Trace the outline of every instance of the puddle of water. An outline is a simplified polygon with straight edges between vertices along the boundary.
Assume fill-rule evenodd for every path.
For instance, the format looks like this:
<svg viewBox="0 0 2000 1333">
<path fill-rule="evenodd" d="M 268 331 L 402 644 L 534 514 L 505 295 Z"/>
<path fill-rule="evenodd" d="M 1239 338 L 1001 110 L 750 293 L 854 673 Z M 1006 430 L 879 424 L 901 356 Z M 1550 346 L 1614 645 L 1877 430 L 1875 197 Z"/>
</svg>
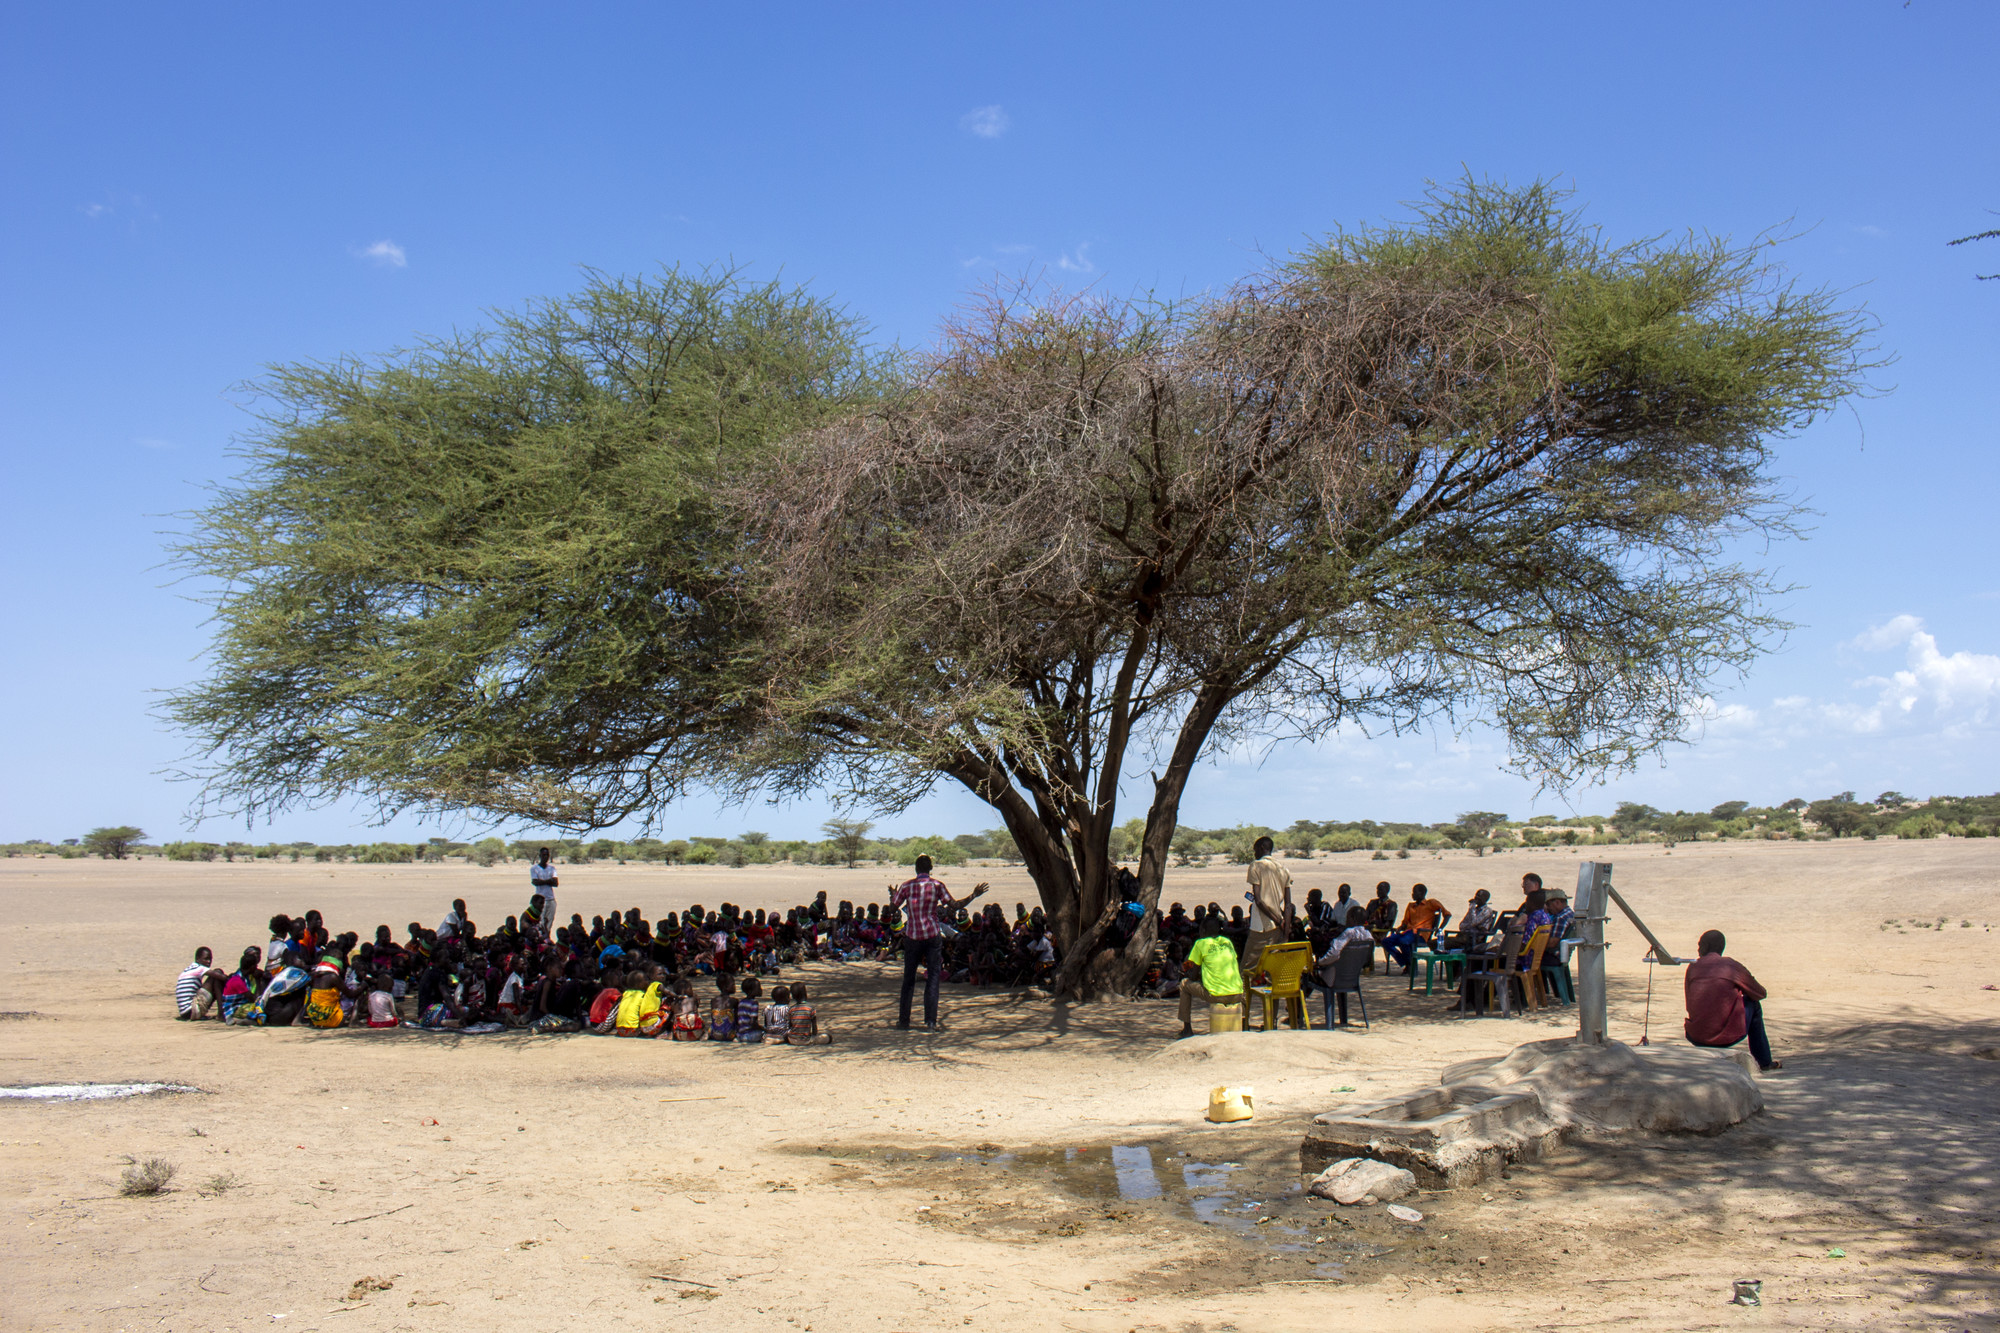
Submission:
<svg viewBox="0 0 2000 1333">
<path fill-rule="evenodd" d="M 892 1163 L 941 1162 L 1002 1173 L 1047 1172 L 1070 1195 L 1093 1205 L 1152 1204 L 1273 1250 L 1300 1252 L 1312 1248 L 1312 1233 L 1285 1215 L 1285 1206 L 1302 1196 L 1302 1186 L 1292 1180 L 1272 1190 L 1266 1181 L 1251 1183 L 1239 1161 L 1206 1162 L 1168 1151 L 1157 1161 L 1155 1148 L 1144 1144 L 1020 1151 L 920 1151 L 873 1148 L 833 1155 Z"/>
<path fill-rule="evenodd" d="M 1154 1167 L 1150 1148 L 1143 1146 L 1115 1146 L 1110 1149 L 1110 1158 L 1120 1197 L 1129 1201 L 1156 1198 L 1163 1196 L 1163 1188 Z"/>
<path fill-rule="evenodd" d="M 198 1088 L 177 1084 L 153 1082 L 134 1083 L 33 1085 L 16 1087 L 0 1087 L 0 1099 L 47 1101 L 84 1101 L 154 1095 L 201 1092 Z"/>
</svg>

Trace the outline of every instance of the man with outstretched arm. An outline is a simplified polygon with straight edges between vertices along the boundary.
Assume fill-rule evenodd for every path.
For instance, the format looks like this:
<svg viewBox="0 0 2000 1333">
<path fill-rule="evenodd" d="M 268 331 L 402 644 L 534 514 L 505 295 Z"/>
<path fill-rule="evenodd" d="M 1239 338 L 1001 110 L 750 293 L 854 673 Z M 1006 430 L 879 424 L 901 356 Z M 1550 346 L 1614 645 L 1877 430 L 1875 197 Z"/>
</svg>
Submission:
<svg viewBox="0 0 2000 1333">
<path fill-rule="evenodd" d="M 917 968 L 923 964 L 928 970 L 925 992 L 925 1029 L 937 1029 L 940 987 L 943 973 L 942 916 L 982 896 L 989 885 L 982 881 L 963 899 L 952 899 L 945 885 L 931 876 L 933 863 L 929 855 L 919 855 L 915 862 L 916 876 L 894 889 L 890 905 L 903 913 L 904 975 L 900 995 L 898 1029 L 909 1029 Z"/>
</svg>

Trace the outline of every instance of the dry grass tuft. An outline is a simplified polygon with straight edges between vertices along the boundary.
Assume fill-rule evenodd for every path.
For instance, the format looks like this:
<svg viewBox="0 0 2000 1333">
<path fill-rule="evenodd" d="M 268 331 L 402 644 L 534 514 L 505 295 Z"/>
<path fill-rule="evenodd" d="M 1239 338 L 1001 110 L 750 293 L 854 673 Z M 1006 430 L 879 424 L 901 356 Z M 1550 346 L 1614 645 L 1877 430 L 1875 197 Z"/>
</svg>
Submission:
<svg viewBox="0 0 2000 1333">
<path fill-rule="evenodd" d="M 133 1162 L 123 1171 L 120 1194 L 130 1197 L 145 1197 L 158 1195 L 165 1191 L 178 1169 L 163 1158 L 152 1158 L 143 1163 Z"/>
</svg>

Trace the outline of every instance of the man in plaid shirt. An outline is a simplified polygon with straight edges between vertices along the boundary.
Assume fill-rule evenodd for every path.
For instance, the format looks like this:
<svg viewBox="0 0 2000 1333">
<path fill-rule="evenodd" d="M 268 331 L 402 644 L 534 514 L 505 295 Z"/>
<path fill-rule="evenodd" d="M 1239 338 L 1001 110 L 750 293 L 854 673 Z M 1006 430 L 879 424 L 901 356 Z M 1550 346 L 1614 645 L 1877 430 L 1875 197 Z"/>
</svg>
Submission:
<svg viewBox="0 0 2000 1333">
<path fill-rule="evenodd" d="M 903 945 L 905 965 L 901 991 L 898 1028 L 906 1030 L 910 1027 L 916 971 L 921 964 L 928 970 L 925 992 L 925 1028 L 937 1028 L 939 995 L 943 971 L 942 914 L 962 906 L 983 895 L 989 885 L 980 882 L 964 899 L 953 899 L 945 885 L 931 876 L 932 859 L 920 854 L 915 861 L 916 876 L 893 890 L 890 904 L 904 915 Z"/>
</svg>

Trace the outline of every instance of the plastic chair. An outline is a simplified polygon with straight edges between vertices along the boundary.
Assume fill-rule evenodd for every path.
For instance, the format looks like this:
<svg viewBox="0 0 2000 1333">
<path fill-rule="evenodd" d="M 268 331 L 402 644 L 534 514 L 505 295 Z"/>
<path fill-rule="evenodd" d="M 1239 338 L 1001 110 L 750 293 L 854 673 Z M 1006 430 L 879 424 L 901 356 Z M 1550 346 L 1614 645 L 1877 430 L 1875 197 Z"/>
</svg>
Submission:
<svg viewBox="0 0 2000 1333">
<path fill-rule="evenodd" d="M 1288 1023 L 1294 1030 L 1311 1029 L 1301 979 L 1312 962 L 1311 946 L 1305 941 L 1266 946 L 1257 966 L 1267 979 L 1269 984 L 1249 986 L 1248 992 L 1253 999 L 1262 999 L 1265 1032 L 1275 1030 L 1277 1009 L 1280 1001 L 1286 1005 Z"/>
<path fill-rule="evenodd" d="M 1352 945 L 1343 950 L 1332 966 L 1330 977 L 1322 976 L 1325 1026 L 1330 1030 L 1336 1027 L 1336 1006 L 1335 995 L 1353 994 L 1359 1002 L 1365 1029 L 1370 1027 L 1360 980 L 1363 969 L 1372 962 L 1374 949 L 1372 944 L 1366 947 Z"/>
<path fill-rule="evenodd" d="M 1511 1017 L 1512 987 L 1519 974 L 1515 967 L 1524 943 L 1519 933 L 1509 932 L 1503 936 L 1501 964 L 1497 969 L 1488 967 L 1466 972 L 1462 978 L 1463 992 L 1460 1013 L 1461 1019 L 1474 1011 L 1473 1003 L 1475 995 L 1483 997 L 1478 1011 L 1484 1013 L 1496 984 L 1499 989 L 1499 1005 L 1503 1017 Z"/>
<path fill-rule="evenodd" d="M 1543 960 L 1551 937 L 1551 927 L 1544 925 L 1536 929 L 1523 950 L 1527 960 L 1519 974 L 1524 1007 L 1545 1007 L 1547 1003 L 1547 992 L 1543 971 Z"/>
<path fill-rule="evenodd" d="M 1545 989 L 1552 988 L 1561 1001 L 1566 1004 L 1575 1004 L 1573 982 L 1565 960 L 1555 951 L 1545 955 L 1540 970 Z"/>
</svg>

